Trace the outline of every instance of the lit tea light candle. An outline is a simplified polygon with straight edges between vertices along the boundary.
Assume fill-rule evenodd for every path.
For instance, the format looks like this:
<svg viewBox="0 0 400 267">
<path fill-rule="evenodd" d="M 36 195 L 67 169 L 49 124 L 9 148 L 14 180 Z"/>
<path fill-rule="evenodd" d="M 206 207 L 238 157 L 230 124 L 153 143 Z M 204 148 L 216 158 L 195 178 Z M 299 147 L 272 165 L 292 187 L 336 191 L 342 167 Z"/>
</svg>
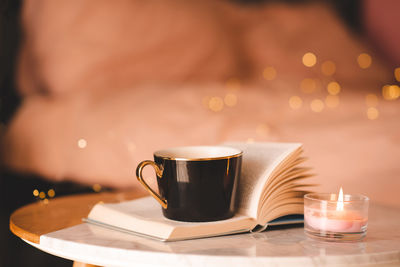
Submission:
<svg viewBox="0 0 400 267">
<path fill-rule="evenodd" d="M 344 195 L 341 187 L 339 193 L 340 194 L 323 194 L 313 193 L 305 195 L 304 200 L 304 210 L 305 232 L 312 237 L 318 237 L 330 240 L 357 240 L 362 238 L 366 235 L 368 219 L 368 204 L 369 200 L 367 197 L 360 195 Z"/>
</svg>

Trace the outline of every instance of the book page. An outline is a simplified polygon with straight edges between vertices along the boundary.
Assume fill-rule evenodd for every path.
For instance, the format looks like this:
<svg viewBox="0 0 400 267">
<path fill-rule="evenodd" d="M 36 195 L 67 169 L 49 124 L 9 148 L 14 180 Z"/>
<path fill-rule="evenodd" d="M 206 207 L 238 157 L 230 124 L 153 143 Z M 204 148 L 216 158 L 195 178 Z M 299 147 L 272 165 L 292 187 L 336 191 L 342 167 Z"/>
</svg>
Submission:
<svg viewBox="0 0 400 267">
<path fill-rule="evenodd" d="M 273 172 L 294 152 L 301 148 L 301 144 L 297 143 L 230 143 L 223 143 L 222 146 L 228 146 L 237 148 L 243 151 L 242 168 L 241 175 L 237 190 L 236 199 L 236 206 L 239 213 L 245 214 L 253 218 L 257 218 L 257 212 L 259 204 L 264 189 Z"/>
<path fill-rule="evenodd" d="M 245 215 L 237 214 L 232 218 L 224 220 L 207 222 L 187 222 L 171 220 L 164 217 L 162 213 L 162 209 L 158 203 L 151 197 L 145 197 L 138 199 L 119 203 L 101 204 L 96 204 L 89 214 L 87 222 L 116 230 L 123 232 L 131 233 L 166 241 L 191 239 L 212 236 L 224 235 L 239 232 L 250 231 L 256 224 L 255 220 Z"/>
</svg>

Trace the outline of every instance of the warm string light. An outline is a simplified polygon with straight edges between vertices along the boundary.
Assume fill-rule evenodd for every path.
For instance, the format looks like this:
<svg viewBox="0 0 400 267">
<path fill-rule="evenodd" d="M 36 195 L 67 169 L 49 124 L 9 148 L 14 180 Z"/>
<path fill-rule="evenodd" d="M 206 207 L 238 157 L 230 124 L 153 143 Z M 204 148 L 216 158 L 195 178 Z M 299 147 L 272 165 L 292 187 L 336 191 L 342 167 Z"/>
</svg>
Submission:
<svg viewBox="0 0 400 267">
<path fill-rule="evenodd" d="M 316 91 L 317 85 L 316 79 L 306 78 L 302 80 L 300 84 L 300 87 L 303 93 L 310 94 Z"/>
<path fill-rule="evenodd" d="M 310 107 L 312 111 L 318 113 L 323 111 L 325 107 L 330 108 L 335 108 L 339 105 L 340 101 L 339 95 L 342 89 L 341 85 L 336 81 L 331 81 L 325 86 L 328 93 L 324 99 L 313 99 L 310 103 Z M 203 98 L 203 105 L 208 109 L 214 112 L 222 111 L 226 107 L 232 107 L 236 105 L 238 100 L 237 95 L 233 92 L 229 92 L 223 97 L 216 96 Z M 375 94 L 368 94 L 365 100 L 367 107 L 366 113 L 369 120 L 376 120 L 379 116 L 379 112 L 377 108 L 378 98 Z M 386 85 L 382 87 L 382 95 L 385 100 L 394 100 L 400 98 L 400 87 L 397 85 Z M 300 84 L 300 88 L 303 93 L 310 94 L 316 92 L 319 86 L 318 84 L 319 80 L 314 78 L 304 78 Z M 321 73 L 326 76 L 331 76 L 335 74 L 337 69 L 335 62 L 331 60 L 327 60 L 321 63 Z M 362 53 L 357 56 L 357 62 L 360 68 L 365 69 L 369 68 L 372 64 L 372 57 L 366 53 Z M 317 57 L 313 52 L 308 52 L 303 55 L 302 60 L 304 66 L 309 67 L 314 67 L 317 63 Z M 262 73 L 264 79 L 270 81 L 276 79 L 277 73 L 276 69 L 271 66 L 267 66 Z M 294 110 L 301 108 L 303 105 L 303 99 L 295 95 L 289 98 L 289 107 Z M 225 87 L 230 90 L 237 90 L 241 88 L 241 84 L 238 79 L 232 78 L 226 82 Z M 258 125 L 256 129 L 257 135 L 266 136 L 269 130 L 267 126 L 262 126 Z M 400 67 L 394 69 L 395 80 L 400 81 Z M 253 138 L 249 138 L 248 142 L 252 142 Z"/>
<path fill-rule="evenodd" d="M 377 120 L 380 114 L 379 110 L 377 108 L 379 101 L 378 97 L 374 94 L 370 93 L 371 94 L 367 94 L 365 98 L 365 102 L 367 106 L 366 115 L 369 120 Z M 384 85 L 382 88 L 382 96 L 385 100 L 389 100 L 390 101 L 398 99 L 400 96 L 400 87 L 397 85 Z"/>
<path fill-rule="evenodd" d="M 236 95 L 232 93 L 227 93 L 229 94 L 226 94 L 224 98 L 224 102 L 226 106 L 231 107 L 235 106 L 237 103 L 237 97 Z"/>
<path fill-rule="evenodd" d="M 315 99 L 310 102 L 310 107 L 312 111 L 318 113 L 322 112 L 325 107 L 331 108 L 335 108 L 339 105 L 340 101 L 338 94 L 341 92 L 341 87 L 339 83 L 335 81 L 332 81 L 327 84 L 326 88 L 329 95 L 325 96 L 325 102 L 320 99 Z M 306 78 L 301 81 L 300 86 L 302 92 L 308 94 L 316 92 L 318 88 L 318 79 Z M 321 71 L 323 75 L 328 76 L 332 76 L 336 71 L 336 64 L 330 60 L 326 60 L 321 65 Z M 314 66 L 317 62 L 317 58 L 314 53 L 309 52 L 304 55 L 302 59 L 305 66 L 310 67 Z M 300 98 L 296 96 L 292 96 L 289 100 L 289 106 L 293 109 L 297 109 L 301 107 L 303 102 Z"/>
<path fill-rule="evenodd" d="M 396 85 L 386 85 L 382 87 L 382 95 L 385 100 L 395 100 L 400 97 L 400 87 Z"/>
<path fill-rule="evenodd" d="M 340 101 L 339 98 L 339 96 L 335 95 L 327 95 L 325 99 L 325 105 L 329 108 L 334 108 L 338 106 Z"/>
<path fill-rule="evenodd" d="M 394 69 L 394 76 L 396 80 L 396 81 L 400 82 L 400 67 L 398 67 Z"/>
<path fill-rule="evenodd" d="M 341 89 L 341 88 L 340 84 L 334 81 L 333 81 L 329 83 L 328 82 L 327 89 L 328 93 L 331 95 L 336 95 L 340 93 Z"/>
<path fill-rule="evenodd" d="M 321 112 L 324 108 L 324 106 L 325 106 L 323 101 L 319 99 L 315 99 L 311 101 L 310 106 L 310 107 L 312 111 L 317 113 Z"/>
<path fill-rule="evenodd" d="M 366 114 L 368 119 L 371 120 L 376 120 L 379 116 L 379 112 L 377 108 L 376 108 L 378 104 L 378 98 L 375 94 L 369 93 L 371 94 L 367 94 L 365 98 L 365 102 L 367 106 L 367 109 Z"/>
<path fill-rule="evenodd" d="M 303 64 L 307 67 L 312 67 L 316 64 L 317 60 L 317 58 L 315 54 L 311 52 L 308 52 L 303 55 L 302 60 Z"/>
<path fill-rule="evenodd" d="M 53 198 L 55 196 L 55 192 L 54 189 L 50 189 L 49 191 L 48 189 L 47 195 L 51 198 Z"/>
<path fill-rule="evenodd" d="M 40 196 L 39 195 L 39 191 L 36 189 L 33 190 L 33 195 L 36 197 Z"/>
<path fill-rule="evenodd" d="M 85 139 L 81 138 L 82 139 L 79 139 L 77 143 L 78 147 L 82 149 L 85 148 L 86 148 L 87 144 L 87 141 Z"/>
<path fill-rule="evenodd" d="M 47 198 L 51 198 L 55 197 L 55 190 L 53 189 L 49 189 L 47 192 L 47 196 L 46 198 L 46 193 L 43 191 L 39 191 L 38 189 L 34 189 L 32 193 L 34 194 L 32 195 L 38 199 L 40 199 L 43 204 L 47 204 L 49 203 L 49 199 Z"/>
<path fill-rule="evenodd" d="M 221 111 L 224 107 L 224 102 L 222 98 L 217 96 L 213 96 L 215 97 L 211 97 L 208 103 L 208 107 L 211 111 L 216 112 L 217 112 Z"/>
<path fill-rule="evenodd" d="M 291 96 L 289 100 L 289 104 L 290 108 L 295 110 L 301 108 L 301 107 L 303 103 L 302 99 L 298 96 Z"/>
<path fill-rule="evenodd" d="M 326 96 L 325 101 L 325 105 L 329 108 L 334 108 L 338 106 L 340 101 L 339 102 L 339 97 L 338 95 L 341 91 L 341 87 L 339 83 L 335 81 L 333 81 L 328 83 L 326 88 L 329 95 Z"/>
<path fill-rule="evenodd" d="M 210 110 L 214 112 L 218 112 L 222 111 L 225 107 L 232 107 L 236 106 L 238 101 L 237 92 L 241 87 L 241 84 L 239 80 L 235 78 L 231 78 L 233 79 L 229 79 L 225 84 L 225 88 L 228 90 L 228 94 L 227 92 L 224 97 L 216 96 L 209 97 L 207 96 L 202 99 L 202 103 L 205 108 Z"/>
<path fill-rule="evenodd" d="M 367 110 L 367 118 L 371 120 L 375 120 L 379 117 L 379 113 L 378 109 L 377 109 L 374 107 L 369 107 Z"/>
<path fill-rule="evenodd" d="M 98 192 L 100 192 L 102 188 L 103 187 L 99 184 L 94 184 L 92 187 L 93 191 Z"/>
<path fill-rule="evenodd" d="M 321 72 L 326 76 L 332 76 L 336 71 L 336 66 L 334 62 L 329 60 L 324 62 L 323 62 L 321 66 Z"/>
<path fill-rule="evenodd" d="M 362 53 L 357 57 L 357 61 L 360 68 L 365 69 L 369 68 L 370 67 L 372 63 L 372 59 L 370 55 L 366 53 Z"/>
<path fill-rule="evenodd" d="M 270 81 L 275 79 L 277 75 L 277 72 L 275 68 L 273 67 L 268 67 L 264 69 L 263 74 L 264 79 Z"/>
</svg>

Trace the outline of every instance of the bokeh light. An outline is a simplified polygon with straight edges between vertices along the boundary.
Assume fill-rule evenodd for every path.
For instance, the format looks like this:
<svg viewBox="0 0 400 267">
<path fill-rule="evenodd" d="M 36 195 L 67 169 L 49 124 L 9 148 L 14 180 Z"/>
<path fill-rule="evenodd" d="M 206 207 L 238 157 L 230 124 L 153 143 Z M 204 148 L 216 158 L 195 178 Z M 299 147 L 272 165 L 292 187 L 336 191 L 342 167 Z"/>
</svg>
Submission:
<svg viewBox="0 0 400 267">
<path fill-rule="evenodd" d="M 341 87 L 339 83 L 335 82 L 331 82 L 327 85 L 327 89 L 328 93 L 332 95 L 336 95 L 340 93 L 341 89 Z"/>
<path fill-rule="evenodd" d="M 36 189 L 33 190 L 33 194 L 35 197 L 39 196 L 39 191 Z"/>
<path fill-rule="evenodd" d="M 318 99 L 315 99 L 311 101 L 310 106 L 310 107 L 313 112 L 317 112 L 317 113 L 321 112 L 324 108 L 324 102 L 322 100 Z"/>
<path fill-rule="evenodd" d="M 289 104 L 290 108 L 294 109 L 298 109 L 301 108 L 301 107 L 303 103 L 302 99 L 298 96 L 291 96 L 289 100 Z"/>
<path fill-rule="evenodd" d="M 325 61 L 321 66 L 321 71 L 324 75 L 328 76 L 332 76 L 335 72 L 336 71 L 336 67 L 335 62 L 327 60 L 329 61 Z"/>
<path fill-rule="evenodd" d="M 371 66 L 372 60 L 371 56 L 369 54 L 365 53 L 361 53 L 357 58 L 357 61 L 360 67 L 360 68 L 365 69 L 369 68 Z"/>
<path fill-rule="evenodd" d="M 340 101 L 339 102 L 339 97 L 336 95 L 327 95 L 325 99 L 325 105 L 330 108 L 334 108 L 338 106 Z"/>
<path fill-rule="evenodd" d="M 400 97 L 400 87 L 396 85 L 386 85 L 382 87 L 382 95 L 384 99 L 389 100 L 394 100 Z"/>
<path fill-rule="evenodd" d="M 229 93 L 225 95 L 224 100 L 225 105 L 231 107 L 235 106 L 237 103 L 237 97 L 236 95 L 232 93 Z"/>
<path fill-rule="evenodd" d="M 400 67 L 396 68 L 395 68 L 394 72 L 394 76 L 397 81 L 400 82 Z"/>
<path fill-rule="evenodd" d="M 87 141 L 84 139 L 79 139 L 78 142 L 78 147 L 82 149 L 85 148 L 86 148 L 87 144 Z"/>
<path fill-rule="evenodd" d="M 303 92 L 308 94 L 312 93 L 316 90 L 317 86 L 317 84 L 315 80 L 310 78 L 306 78 L 301 81 L 300 87 L 302 91 Z"/>
<path fill-rule="evenodd" d="M 39 194 L 39 198 L 42 199 L 44 199 L 46 195 L 45 192 L 41 191 Z"/>
<path fill-rule="evenodd" d="M 92 187 L 93 191 L 98 192 L 100 192 L 102 188 L 100 184 L 94 184 Z"/>
<path fill-rule="evenodd" d="M 304 54 L 302 58 L 302 60 L 303 64 L 307 67 L 312 67 L 316 64 L 317 60 L 317 58 L 315 54 L 310 52 L 309 52 L 305 54 Z"/>
<path fill-rule="evenodd" d="M 53 198 L 55 196 L 55 192 L 54 189 L 50 189 L 49 191 L 48 189 L 47 195 L 51 198 Z"/>
<path fill-rule="evenodd" d="M 374 107 L 369 107 L 367 110 L 367 115 L 368 119 L 372 120 L 376 120 L 377 119 L 379 115 L 379 111 Z"/>
<path fill-rule="evenodd" d="M 208 106 L 211 111 L 218 112 L 222 110 L 224 106 L 224 102 L 221 97 L 212 97 L 209 101 Z"/>
<path fill-rule="evenodd" d="M 274 67 L 268 67 L 266 68 L 265 68 L 263 72 L 263 76 L 265 80 L 274 80 L 276 77 L 277 73 Z"/>
</svg>

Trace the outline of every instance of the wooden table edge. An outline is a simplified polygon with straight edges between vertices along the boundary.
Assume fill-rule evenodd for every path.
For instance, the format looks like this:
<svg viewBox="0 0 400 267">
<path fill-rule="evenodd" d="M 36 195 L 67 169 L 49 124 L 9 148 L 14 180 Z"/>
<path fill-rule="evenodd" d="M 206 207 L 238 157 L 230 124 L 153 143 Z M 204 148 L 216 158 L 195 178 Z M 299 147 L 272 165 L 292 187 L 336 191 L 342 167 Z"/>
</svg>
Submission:
<svg viewBox="0 0 400 267">
<path fill-rule="evenodd" d="M 82 223 L 82 218 L 86 217 L 94 205 L 100 201 L 112 203 L 129 200 L 145 196 L 143 191 L 137 189 L 130 191 L 123 191 L 81 194 L 59 197 L 48 200 L 48 204 L 41 200 L 21 207 L 16 210 L 11 214 L 9 222 L 9 228 L 12 233 L 18 237 L 36 244 L 40 244 L 40 236 L 46 234 Z"/>
<path fill-rule="evenodd" d="M 12 218 L 11 216 L 10 218 L 9 227 L 11 232 L 22 239 L 38 244 L 40 243 L 40 236 L 31 233 L 19 227 L 13 223 Z"/>
</svg>

